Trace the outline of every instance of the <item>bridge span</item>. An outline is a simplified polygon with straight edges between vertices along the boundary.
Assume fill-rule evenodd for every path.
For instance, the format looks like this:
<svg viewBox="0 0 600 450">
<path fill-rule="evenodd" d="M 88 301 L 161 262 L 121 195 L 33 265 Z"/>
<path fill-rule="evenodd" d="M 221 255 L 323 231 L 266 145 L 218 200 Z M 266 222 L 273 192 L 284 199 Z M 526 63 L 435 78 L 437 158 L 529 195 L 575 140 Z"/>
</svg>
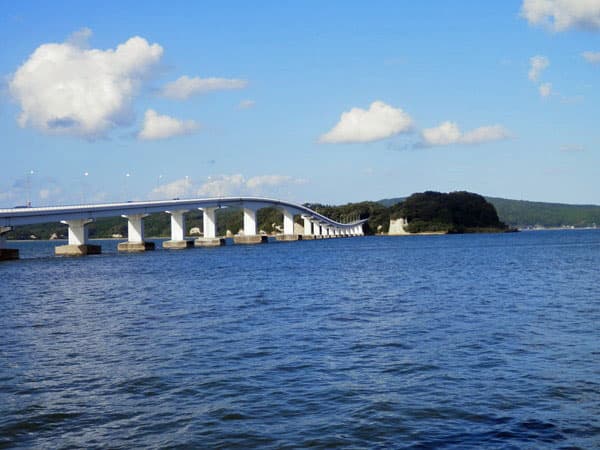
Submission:
<svg viewBox="0 0 600 450">
<path fill-rule="evenodd" d="M 128 240 L 119 244 L 119 251 L 134 252 L 154 250 L 154 243 L 145 241 L 143 219 L 150 214 L 164 212 L 171 216 L 171 239 L 164 242 L 162 247 L 172 249 L 224 245 L 224 238 L 217 236 L 216 209 L 234 206 L 243 210 L 243 233 L 234 237 L 235 244 L 255 244 L 267 242 L 267 237 L 257 233 L 256 212 L 263 208 L 274 207 L 282 211 L 283 217 L 283 234 L 277 236 L 277 240 L 288 241 L 334 237 L 359 236 L 363 235 L 362 225 L 367 219 L 346 223 L 337 222 L 302 205 L 280 200 L 258 197 L 223 197 L 216 198 L 180 199 L 153 201 L 134 201 L 117 203 L 73 205 L 69 206 L 35 207 L 0 209 L 0 259 L 18 259 L 18 250 L 6 248 L 6 234 L 16 226 L 41 223 L 60 222 L 68 225 L 68 244 L 56 247 L 55 254 L 62 256 L 76 256 L 101 253 L 101 246 L 89 244 L 87 225 L 99 218 L 122 216 L 128 220 Z M 203 237 L 195 240 L 185 239 L 185 213 L 196 209 L 203 210 Z M 303 234 L 294 234 L 294 215 L 300 215 L 303 222 Z"/>
</svg>

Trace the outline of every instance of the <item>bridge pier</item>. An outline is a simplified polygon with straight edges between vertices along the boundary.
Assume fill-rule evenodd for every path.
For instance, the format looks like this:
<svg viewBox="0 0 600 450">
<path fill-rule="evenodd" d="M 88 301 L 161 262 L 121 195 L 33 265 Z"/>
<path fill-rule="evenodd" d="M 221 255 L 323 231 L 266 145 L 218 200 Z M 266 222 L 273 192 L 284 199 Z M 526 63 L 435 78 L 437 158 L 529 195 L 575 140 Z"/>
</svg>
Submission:
<svg viewBox="0 0 600 450">
<path fill-rule="evenodd" d="M 283 219 L 283 234 L 276 237 L 277 241 L 288 242 L 302 240 L 302 235 L 294 234 L 294 217 L 292 213 L 286 209 L 282 207 Z"/>
<path fill-rule="evenodd" d="M 171 215 L 171 239 L 162 243 L 164 249 L 186 249 L 194 246 L 194 242 L 190 240 L 185 240 L 185 218 L 184 214 L 189 210 L 178 210 L 174 211 L 165 211 Z"/>
<path fill-rule="evenodd" d="M 268 242 L 268 237 L 263 235 L 257 235 L 256 214 L 256 210 L 245 207 L 243 209 L 243 222 L 244 226 L 243 235 L 238 235 L 234 237 L 234 243 L 239 244 L 259 244 Z"/>
<path fill-rule="evenodd" d="M 315 239 L 314 235 L 312 231 L 312 224 L 310 216 L 304 215 L 302 215 L 303 223 L 303 232 L 302 239 L 305 240 L 311 240 Z"/>
<path fill-rule="evenodd" d="M 156 245 L 152 242 L 144 242 L 144 226 L 143 219 L 149 215 L 147 214 L 133 214 L 131 215 L 122 215 L 122 217 L 128 219 L 128 241 L 119 243 L 118 248 L 118 252 L 141 252 L 154 250 Z"/>
<path fill-rule="evenodd" d="M 195 240 L 193 244 L 197 247 L 215 247 L 225 245 L 225 239 L 216 236 L 216 208 L 200 208 L 203 212 L 203 237 Z"/>
<path fill-rule="evenodd" d="M 11 231 L 12 231 L 13 227 L 0 227 L 0 261 L 10 260 L 14 260 L 19 259 L 19 249 L 12 249 L 6 248 L 6 234 Z"/>
<path fill-rule="evenodd" d="M 55 249 L 55 256 L 80 256 L 97 254 L 101 254 L 101 246 L 97 245 L 88 244 L 88 230 L 87 225 L 94 221 L 91 219 L 75 219 L 73 220 L 61 221 L 61 223 L 68 225 L 68 245 L 57 246 Z"/>
</svg>

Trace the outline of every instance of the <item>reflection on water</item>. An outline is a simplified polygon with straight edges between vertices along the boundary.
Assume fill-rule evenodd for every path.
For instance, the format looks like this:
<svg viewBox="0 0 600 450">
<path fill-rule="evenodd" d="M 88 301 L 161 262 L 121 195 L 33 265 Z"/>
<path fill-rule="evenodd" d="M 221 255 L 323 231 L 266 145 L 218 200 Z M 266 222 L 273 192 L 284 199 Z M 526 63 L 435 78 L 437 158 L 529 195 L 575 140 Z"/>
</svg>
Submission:
<svg viewBox="0 0 600 450">
<path fill-rule="evenodd" d="M 600 320 L 600 233 L 594 230 L 493 235 L 344 239 L 118 255 L 115 241 L 102 241 L 104 255 L 73 259 L 52 257 L 54 242 L 17 243 L 23 260 L 0 264 L 0 447 L 240 447 L 383 447 L 525 448 L 596 447 L 600 444 L 600 357 L 598 324 Z"/>
</svg>

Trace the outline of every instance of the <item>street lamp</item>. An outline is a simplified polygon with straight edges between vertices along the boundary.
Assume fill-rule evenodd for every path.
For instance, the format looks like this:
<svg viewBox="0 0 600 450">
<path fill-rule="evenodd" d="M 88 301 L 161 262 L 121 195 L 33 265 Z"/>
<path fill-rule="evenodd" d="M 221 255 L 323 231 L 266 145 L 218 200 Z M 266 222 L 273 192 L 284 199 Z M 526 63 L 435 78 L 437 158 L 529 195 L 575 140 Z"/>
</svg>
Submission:
<svg viewBox="0 0 600 450">
<path fill-rule="evenodd" d="M 86 170 L 83 174 L 83 177 L 81 181 L 82 185 L 81 187 L 82 189 L 82 204 L 85 204 L 85 196 L 86 184 L 86 180 L 89 174 Z"/>
<path fill-rule="evenodd" d="M 127 201 L 128 197 L 128 180 L 130 176 L 130 174 L 128 171 L 125 175 L 125 182 L 124 191 L 125 201 Z"/>
</svg>

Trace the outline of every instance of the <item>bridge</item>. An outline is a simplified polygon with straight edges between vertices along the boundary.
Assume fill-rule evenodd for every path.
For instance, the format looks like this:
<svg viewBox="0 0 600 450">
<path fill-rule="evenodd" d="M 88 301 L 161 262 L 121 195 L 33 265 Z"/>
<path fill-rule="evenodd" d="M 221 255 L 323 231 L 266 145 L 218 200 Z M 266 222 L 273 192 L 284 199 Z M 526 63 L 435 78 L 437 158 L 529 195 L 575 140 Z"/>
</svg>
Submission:
<svg viewBox="0 0 600 450">
<path fill-rule="evenodd" d="M 18 250 L 6 248 L 6 234 L 16 226 L 41 223 L 59 222 L 68 225 L 68 244 L 55 247 L 55 254 L 61 256 L 77 256 L 101 253 L 101 247 L 89 243 L 87 225 L 97 219 L 108 217 L 125 217 L 128 221 L 128 234 L 126 242 L 119 243 L 118 250 L 124 252 L 140 252 L 154 249 L 154 243 L 145 241 L 143 219 L 153 213 L 168 213 L 171 219 L 171 239 L 162 243 L 163 247 L 169 249 L 182 249 L 192 247 L 220 246 L 225 244 L 224 238 L 217 236 L 216 209 L 234 206 L 243 210 L 243 233 L 234 237 L 234 244 L 257 244 L 267 242 L 268 237 L 257 233 L 256 212 L 263 208 L 277 208 L 283 213 L 283 233 L 277 236 L 277 240 L 288 241 L 336 237 L 359 236 L 363 235 L 362 225 L 367 219 L 344 223 L 337 222 L 304 206 L 290 202 L 260 197 L 223 197 L 221 198 L 177 199 L 161 201 L 135 201 L 116 203 L 0 209 L 0 259 L 18 259 Z M 195 240 L 185 239 L 185 213 L 195 209 L 203 211 L 203 237 Z M 294 234 L 294 215 L 300 215 L 303 221 L 303 234 Z"/>
</svg>

